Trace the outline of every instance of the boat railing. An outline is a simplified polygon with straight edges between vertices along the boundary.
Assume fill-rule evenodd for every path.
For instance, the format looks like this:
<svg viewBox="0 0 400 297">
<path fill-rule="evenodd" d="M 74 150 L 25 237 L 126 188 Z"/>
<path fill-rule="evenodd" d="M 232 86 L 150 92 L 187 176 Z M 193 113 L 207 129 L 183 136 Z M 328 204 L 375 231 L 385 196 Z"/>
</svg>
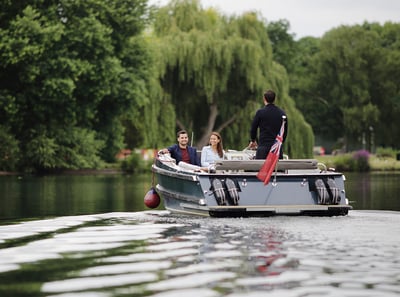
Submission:
<svg viewBox="0 0 400 297">
<path fill-rule="evenodd" d="M 254 172 L 258 172 L 261 168 L 265 161 L 266 160 L 254 159 L 247 160 L 245 156 L 243 159 L 236 158 L 228 159 L 221 160 L 216 162 L 214 167 L 215 171 L 228 171 L 232 172 L 237 171 Z M 315 159 L 282 159 L 278 161 L 277 166 L 275 170 L 282 172 L 286 172 L 289 170 L 315 170 L 326 171 L 327 169 L 325 165 L 319 162 Z M 202 172 L 201 167 L 181 162 L 177 165 L 176 162 L 169 154 L 159 154 L 158 158 L 161 162 L 178 171 L 196 172 L 207 173 L 203 171 Z M 244 152 L 240 152 L 236 155 L 240 157 L 240 153 L 242 153 L 242 157 Z"/>
<path fill-rule="evenodd" d="M 164 153 L 164 154 L 159 153 L 158 155 L 158 159 L 159 161 L 177 171 L 182 172 L 200 172 L 202 171 L 202 167 L 195 165 L 194 165 L 180 161 L 177 165 L 175 159 L 171 157 L 172 156 L 168 153 Z"/>
</svg>

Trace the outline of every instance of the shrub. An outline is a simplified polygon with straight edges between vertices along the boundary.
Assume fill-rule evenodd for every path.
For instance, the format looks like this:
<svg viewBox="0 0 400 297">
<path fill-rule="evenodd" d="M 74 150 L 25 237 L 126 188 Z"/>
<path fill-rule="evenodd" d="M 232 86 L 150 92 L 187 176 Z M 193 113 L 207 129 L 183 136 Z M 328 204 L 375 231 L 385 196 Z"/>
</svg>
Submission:
<svg viewBox="0 0 400 297">
<path fill-rule="evenodd" d="M 389 147 L 389 148 L 378 147 L 376 150 L 376 156 L 379 158 L 396 158 L 397 151 Z"/>
<path fill-rule="evenodd" d="M 141 154 L 133 151 L 128 157 L 121 162 L 121 169 L 126 172 L 132 173 L 143 172 L 148 171 L 150 166 L 149 162 L 144 160 Z"/>
<path fill-rule="evenodd" d="M 334 167 L 339 171 L 353 171 L 352 165 L 353 161 L 351 154 L 344 154 L 340 155 L 337 155 L 337 156 L 334 161 Z"/>
<path fill-rule="evenodd" d="M 103 166 L 103 161 L 99 158 L 100 151 L 104 146 L 104 142 L 100 140 L 96 139 L 96 133 L 87 129 L 75 128 L 69 129 L 59 129 L 52 133 L 44 132 L 40 132 L 33 136 L 31 140 L 27 143 L 27 147 L 24 156 L 24 171 L 29 172 L 41 173 L 67 169 L 94 169 Z"/>
<path fill-rule="evenodd" d="M 370 154 L 368 151 L 364 150 L 358 150 L 360 151 L 356 151 L 353 155 L 353 161 L 354 161 L 352 165 L 353 167 L 353 171 L 363 172 L 371 170 L 370 169 L 369 160 Z"/>
<path fill-rule="evenodd" d="M 353 153 L 353 154 L 349 153 L 341 155 L 337 155 L 334 160 L 334 167 L 339 171 L 344 171 L 351 172 L 349 171 L 363 172 L 368 171 L 370 170 L 370 166 L 369 161 L 370 154 L 368 151 L 364 150 L 360 150 Z"/>
</svg>

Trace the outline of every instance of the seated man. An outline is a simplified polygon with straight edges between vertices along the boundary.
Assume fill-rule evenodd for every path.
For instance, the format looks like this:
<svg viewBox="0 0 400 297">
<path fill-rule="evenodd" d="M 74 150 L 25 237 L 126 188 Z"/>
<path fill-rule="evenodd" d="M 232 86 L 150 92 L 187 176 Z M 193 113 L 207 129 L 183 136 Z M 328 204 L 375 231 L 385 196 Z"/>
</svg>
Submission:
<svg viewBox="0 0 400 297">
<path fill-rule="evenodd" d="M 166 153 L 170 153 L 171 157 L 175 159 L 177 164 L 182 161 L 194 165 L 201 166 L 199 158 L 197 154 L 196 148 L 192 147 L 188 145 L 189 140 L 188 133 L 184 130 L 182 130 L 177 133 L 177 141 L 178 143 L 171 146 L 163 149 L 159 152 Z"/>
</svg>

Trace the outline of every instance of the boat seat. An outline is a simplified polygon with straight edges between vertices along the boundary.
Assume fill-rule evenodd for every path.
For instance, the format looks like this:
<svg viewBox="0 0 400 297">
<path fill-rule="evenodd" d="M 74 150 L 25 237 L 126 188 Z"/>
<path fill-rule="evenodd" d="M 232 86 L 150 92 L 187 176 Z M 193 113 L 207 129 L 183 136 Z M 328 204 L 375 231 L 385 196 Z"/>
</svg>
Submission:
<svg viewBox="0 0 400 297">
<path fill-rule="evenodd" d="M 196 165 L 190 164 L 182 161 L 181 160 L 178 164 L 179 167 L 184 170 L 195 171 L 200 171 L 201 169 L 201 167 Z"/>
<path fill-rule="evenodd" d="M 254 171 L 259 171 L 265 160 L 222 160 L 216 162 L 216 170 L 233 170 Z M 290 159 L 288 160 L 278 160 L 277 170 L 281 171 L 288 170 L 295 170 L 318 169 L 318 160 L 314 159 Z"/>
</svg>

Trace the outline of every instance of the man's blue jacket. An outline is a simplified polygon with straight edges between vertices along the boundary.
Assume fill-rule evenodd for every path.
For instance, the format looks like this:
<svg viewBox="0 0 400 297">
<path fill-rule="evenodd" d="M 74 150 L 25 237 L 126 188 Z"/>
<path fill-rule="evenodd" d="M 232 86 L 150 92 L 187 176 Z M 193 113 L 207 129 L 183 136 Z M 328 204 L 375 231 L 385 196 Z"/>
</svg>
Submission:
<svg viewBox="0 0 400 297">
<path fill-rule="evenodd" d="M 175 144 L 167 148 L 170 153 L 172 158 L 173 158 L 176 160 L 176 164 L 178 164 L 181 160 L 182 162 L 182 154 L 178 144 Z M 190 159 L 190 163 L 194 165 L 201 166 L 200 160 L 198 156 L 197 157 L 197 152 L 196 148 L 189 146 L 187 146 L 187 148 L 189 155 Z"/>
</svg>

